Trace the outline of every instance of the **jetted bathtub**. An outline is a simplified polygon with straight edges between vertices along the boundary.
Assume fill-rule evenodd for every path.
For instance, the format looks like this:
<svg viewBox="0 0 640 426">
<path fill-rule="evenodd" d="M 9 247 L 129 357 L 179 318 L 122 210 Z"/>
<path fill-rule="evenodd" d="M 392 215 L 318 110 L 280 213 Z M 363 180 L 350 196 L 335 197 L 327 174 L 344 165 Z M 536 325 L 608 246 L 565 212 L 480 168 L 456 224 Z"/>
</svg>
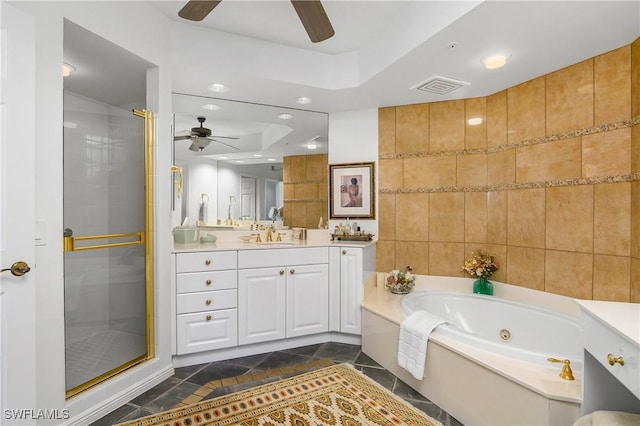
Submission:
<svg viewBox="0 0 640 426">
<path fill-rule="evenodd" d="M 572 425 L 580 415 L 583 349 L 578 318 L 579 309 L 574 300 L 563 296 L 496 282 L 494 286 L 497 296 L 476 295 L 470 292 L 473 282 L 465 278 L 418 275 L 413 292 L 404 296 L 393 295 L 385 288 L 386 274 L 378 273 L 376 279 L 366 282 L 362 307 L 362 351 L 414 389 L 464 424 L 493 426 Z M 397 363 L 397 353 L 401 322 L 419 308 L 449 321 L 433 330 L 429 337 L 424 377 L 419 381 Z M 569 359 L 576 380 L 570 381 L 559 376 L 564 364 L 546 361 L 550 358 Z"/>
<path fill-rule="evenodd" d="M 418 291 L 404 296 L 401 302 L 402 313 L 406 317 L 418 310 L 423 310 L 448 321 L 437 328 L 437 333 L 450 338 L 468 343 L 482 349 L 526 361 L 548 365 L 548 358 L 569 359 L 573 369 L 581 369 L 582 347 L 580 340 L 580 327 L 578 319 L 536 306 L 484 295 L 439 291 Z"/>
</svg>

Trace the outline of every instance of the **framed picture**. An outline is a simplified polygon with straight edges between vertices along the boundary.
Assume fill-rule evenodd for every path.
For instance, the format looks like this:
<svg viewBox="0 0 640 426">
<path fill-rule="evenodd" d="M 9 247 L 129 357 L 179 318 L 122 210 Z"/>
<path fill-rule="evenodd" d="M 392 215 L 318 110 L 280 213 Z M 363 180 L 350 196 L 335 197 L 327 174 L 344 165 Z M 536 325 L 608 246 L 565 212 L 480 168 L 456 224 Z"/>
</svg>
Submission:
<svg viewBox="0 0 640 426">
<path fill-rule="evenodd" d="M 343 164 L 329 165 L 330 179 L 330 219 L 349 218 L 375 219 L 375 196 L 374 173 L 374 162 L 369 163 Z"/>
</svg>

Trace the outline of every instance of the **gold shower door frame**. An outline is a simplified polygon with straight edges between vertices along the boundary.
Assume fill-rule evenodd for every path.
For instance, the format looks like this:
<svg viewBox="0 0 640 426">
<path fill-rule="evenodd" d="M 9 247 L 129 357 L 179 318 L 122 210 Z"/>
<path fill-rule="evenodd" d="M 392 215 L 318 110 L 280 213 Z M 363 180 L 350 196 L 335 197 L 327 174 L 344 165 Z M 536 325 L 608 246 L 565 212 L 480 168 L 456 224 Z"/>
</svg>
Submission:
<svg viewBox="0 0 640 426">
<path fill-rule="evenodd" d="M 67 399 L 132 367 L 155 357 L 155 324 L 154 320 L 155 314 L 154 279 L 154 175 L 155 141 L 155 114 L 150 111 L 133 109 L 133 115 L 144 119 L 145 153 L 145 230 L 140 232 L 123 234 L 110 234 L 78 237 L 64 236 L 63 247 L 64 252 L 91 250 L 145 244 L 145 261 L 146 329 L 147 350 L 145 355 L 131 360 L 76 387 L 65 392 Z M 76 242 L 100 240 L 119 238 L 133 238 L 137 240 L 113 243 L 86 245 L 76 244 Z"/>
</svg>

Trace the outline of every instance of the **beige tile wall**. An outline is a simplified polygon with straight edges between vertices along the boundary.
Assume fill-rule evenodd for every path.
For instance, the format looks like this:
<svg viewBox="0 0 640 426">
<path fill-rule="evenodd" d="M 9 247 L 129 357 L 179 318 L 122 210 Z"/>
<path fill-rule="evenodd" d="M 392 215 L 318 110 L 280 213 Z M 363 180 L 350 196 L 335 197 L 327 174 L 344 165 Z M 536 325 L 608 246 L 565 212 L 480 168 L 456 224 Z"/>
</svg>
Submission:
<svg viewBox="0 0 640 426">
<path fill-rule="evenodd" d="M 636 302 L 640 301 L 640 181 L 637 176 L 640 171 L 640 123 L 636 122 L 631 131 L 631 171 L 636 174 L 636 179 L 631 182 L 631 193 L 630 208 L 631 212 L 630 235 L 631 273 L 631 281 L 630 296 L 631 300 Z M 632 117 L 638 117 L 640 114 L 640 37 L 631 46 L 631 113 Z"/>
<path fill-rule="evenodd" d="M 317 228 L 321 216 L 326 223 L 328 219 L 328 157 L 326 153 L 321 155 L 289 156 L 283 158 L 284 213 L 284 223 L 292 227 Z"/>
<path fill-rule="evenodd" d="M 418 274 L 463 276 L 460 269 L 465 257 L 478 248 L 491 251 L 502 266 L 493 278 L 517 285 L 578 298 L 640 302 L 640 42 L 640 38 L 632 44 L 486 97 L 383 108 L 379 110 L 379 233 L 376 269 L 384 271 L 411 265 Z M 482 117 L 482 125 L 469 126 L 467 118 Z"/>
</svg>

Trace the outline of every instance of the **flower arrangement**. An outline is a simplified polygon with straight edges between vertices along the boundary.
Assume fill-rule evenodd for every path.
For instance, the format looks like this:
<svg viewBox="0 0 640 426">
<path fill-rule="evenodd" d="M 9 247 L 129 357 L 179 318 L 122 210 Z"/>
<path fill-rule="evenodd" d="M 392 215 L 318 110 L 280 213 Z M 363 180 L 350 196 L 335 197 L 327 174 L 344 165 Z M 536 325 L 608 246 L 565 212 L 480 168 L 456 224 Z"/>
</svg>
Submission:
<svg viewBox="0 0 640 426">
<path fill-rule="evenodd" d="M 494 260 L 494 256 L 488 253 L 484 253 L 480 250 L 473 252 L 471 257 L 466 259 L 461 270 L 473 277 L 483 278 L 488 278 L 499 269 L 499 264 Z"/>
<path fill-rule="evenodd" d="M 415 276 L 412 272 L 412 267 L 408 265 L 403 273 L 399 270 L 394 270 L 390 271 L 387 281 L 385 286 L 394 294 L 407 294 L 414 287 L 415 283 Z"/>
</svg>

